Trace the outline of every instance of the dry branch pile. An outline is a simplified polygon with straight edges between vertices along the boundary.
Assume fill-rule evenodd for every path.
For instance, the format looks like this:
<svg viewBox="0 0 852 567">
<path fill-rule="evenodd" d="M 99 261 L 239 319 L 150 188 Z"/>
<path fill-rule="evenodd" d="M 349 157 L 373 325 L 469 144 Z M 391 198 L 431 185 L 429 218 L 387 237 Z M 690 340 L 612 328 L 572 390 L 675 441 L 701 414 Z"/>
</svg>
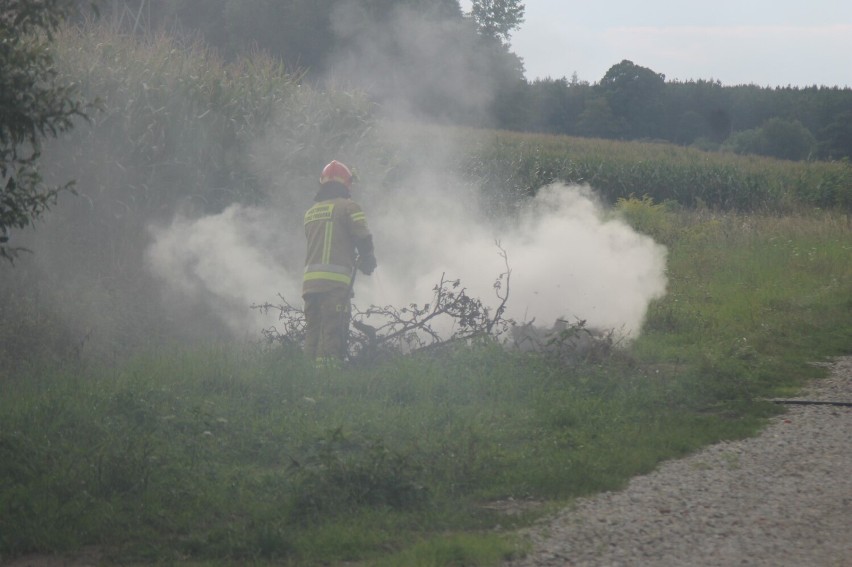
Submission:
<svg viewBox="0 0 852 567">
<path fill-rule="evenodd" d="M 351 364 L 368 364 L 400 354 L 431 351 L 458 344 L 468 344 L 478 339 L 496 340 L 507 347 L 522 351 L 543 353 L 565 363 L 607 355 L 615 345 L 613 332 L 601 333 L 588 329 L 583 319 L 573 323 L 559 318 L 553 328 L 545 329 L 535 326 L 534 321 L 520 324 L 505 316 L 510 289 L 511 272 L 505 250 L 497 244 L 507 269 L 496 278 L 493 287 L 499 304 L 494 309 L 478 298 L 471 297 L 459 279 L 448 279 L 444 273 L 433 289 L 433 301 L 420 305 L 413 303 L 403 307 L 373 305 L 363 310 L 353 305 L 351 325 L 348 331 L 348 356 Z M 305 337 L 305 320 L 303 311 L 279 295 L 280 304 L 266 304 L 252 306 L 265 313 L 278 312 L 278 324 L 261 331 L 268 342 L 299 348 Z"/>
</svg>

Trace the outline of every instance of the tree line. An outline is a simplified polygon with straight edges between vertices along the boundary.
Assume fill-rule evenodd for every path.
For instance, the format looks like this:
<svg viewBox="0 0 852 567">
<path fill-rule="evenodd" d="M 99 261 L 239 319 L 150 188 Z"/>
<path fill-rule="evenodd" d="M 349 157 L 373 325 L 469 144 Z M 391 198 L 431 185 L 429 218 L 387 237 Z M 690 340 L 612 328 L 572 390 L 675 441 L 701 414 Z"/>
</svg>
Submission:
<svg viewBox="0 0 852 567">
<path fill-rule="evenodd" d="M 614 64 L 598 82 L 590 83 L 576 77 L 526 80 L 522 60 L 511 51 L 510 36 L 523 23 L 524 5 L 518 0 L 475 0 L 469 13 L 463 12 L 458 0 L 294 0 L 275 2 L 260 0 L 115 0 L 103 10 L 138 28 L 140 20 L 149 28 L 197 34 L 227 57 L 253 49 L 264 50 L 314 82 L 343 75 L 348 82 L 366 90 L 379 104 L 403 96 L 412 112 L 427 119 L 481 127 L 624 140 L 656 140 L 708 149 L 758 154 L 785 159 L 837 159 L 852 156 L 852 89 L 834 87 L 772 88 L 749 85 L 724 86 L 715 80 L 666 81 L 665 75 L 627 60 Z M 391 31 L 403 11 L 432 28 L 426 44 L 417 44 L 417 38 Z M 435 43 L 464 54 L 466 61 L 455 74 L 444 50 L 432 50 Z M 487 95 L 468 100 L 468 91 L 453 84 L 461 81 L 459 74 L 470 84 L 486 89 Z M 354 53 L 340 69 L 341 53 Z M 370 36 L 372 47 L 364 47 L 364 35 Z M 419 27 L 411 36 L 423 33 Z"/>
<path fill-rule="evenodd" d="M 852 89 L 833 87 L 761 87 L 754 85 L 723 86 L 719 81 L 701 80 L 684 82 L 666 81 L 664 75 L 626 60 L 611 67 L 598 83 L 592 84 L 571 78 L 537 80 L 526 84 L 519 96 L 524 102 L 518 106 L 519 112 L 504 115 L 505 127 L 529 131 L 626 140 L 657 140 L 711 150 L 719 149 L 795 160 L 806 159 L 837 159 L 852 156 Z"/>
</svg>

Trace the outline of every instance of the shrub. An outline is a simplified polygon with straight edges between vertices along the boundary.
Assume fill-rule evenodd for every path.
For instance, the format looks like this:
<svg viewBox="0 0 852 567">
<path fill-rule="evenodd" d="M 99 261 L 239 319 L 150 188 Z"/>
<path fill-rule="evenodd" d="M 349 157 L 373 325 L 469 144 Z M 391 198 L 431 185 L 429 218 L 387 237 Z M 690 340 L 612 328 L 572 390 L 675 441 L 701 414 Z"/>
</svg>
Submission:
<svg viewBox="0 0 852 567">
<path fill-rule="evenodd" d="M 652 237 L 658 242 L 669 243 L 675 238 L 675 229 L 673 219 L 668 210 L 668 205 L 661 203 L 655 204 L 651 198 L 646 196 L 641 199 L 632 196 L 627 198 L 619 198 L 616 203 L 616 211 L 624 217 L 633 228 Z"/>
<path fill-rule="evenodd" d="M 759 128 L 739 132 L 734 134 L 722 145 L 722 149 L 732 151 L 739 154 L 755 154 L 789 160 L 801 160 L 809 158 L 817 148 L 816 140 L 809 130 L 797 120 L 791 121 L 776 117 L 769 120 Z"/>
</svg>

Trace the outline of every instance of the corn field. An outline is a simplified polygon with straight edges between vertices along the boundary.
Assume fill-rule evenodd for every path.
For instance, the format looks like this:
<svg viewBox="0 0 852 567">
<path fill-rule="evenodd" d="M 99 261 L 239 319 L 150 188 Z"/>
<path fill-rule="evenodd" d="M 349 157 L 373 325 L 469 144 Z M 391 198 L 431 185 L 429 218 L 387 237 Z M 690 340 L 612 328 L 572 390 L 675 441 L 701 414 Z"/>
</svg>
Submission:
<svg viewBox="0 0 852 567">
<path fill-rule="evenodd" d="M 796 162 L 704 151 L 660 143 L 627 142 L 501 132 L 483 133 L 468 130 L 459 132 L 460 145 L 474 148 L 469 154 L 460 158 L 458 166 L 484 186 L 493 188 L 508 198 L 532 195 L 541 187 L 556 182 L 589 184 L 610 204 L 621 198 L 648 197 L 657 203 L 669 201 L 688 208 L 705 207 L 722 210 L 757 211 L 784 213 L 806 208 L 841 209 L 852 212 L 852 165 L 848 161 L 828 162 Z"/>
</svg>

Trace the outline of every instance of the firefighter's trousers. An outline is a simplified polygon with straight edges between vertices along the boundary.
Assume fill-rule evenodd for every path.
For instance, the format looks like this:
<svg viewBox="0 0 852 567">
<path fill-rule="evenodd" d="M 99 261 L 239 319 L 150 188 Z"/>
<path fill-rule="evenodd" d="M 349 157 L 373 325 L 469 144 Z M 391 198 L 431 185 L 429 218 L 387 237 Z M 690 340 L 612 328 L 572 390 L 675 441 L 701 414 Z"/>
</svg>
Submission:
<svg viewBox="0 0 852 567">
<path fill-rule="evenodd" d="M 304 294 L 305 307 L 306 331 L 304 350 L 305 355 L 319 366 L 337 366 L 344 360 L 346 354 L 351 311 L 350 291 L 346 287 L 325 292 Z"/>
</svg>

